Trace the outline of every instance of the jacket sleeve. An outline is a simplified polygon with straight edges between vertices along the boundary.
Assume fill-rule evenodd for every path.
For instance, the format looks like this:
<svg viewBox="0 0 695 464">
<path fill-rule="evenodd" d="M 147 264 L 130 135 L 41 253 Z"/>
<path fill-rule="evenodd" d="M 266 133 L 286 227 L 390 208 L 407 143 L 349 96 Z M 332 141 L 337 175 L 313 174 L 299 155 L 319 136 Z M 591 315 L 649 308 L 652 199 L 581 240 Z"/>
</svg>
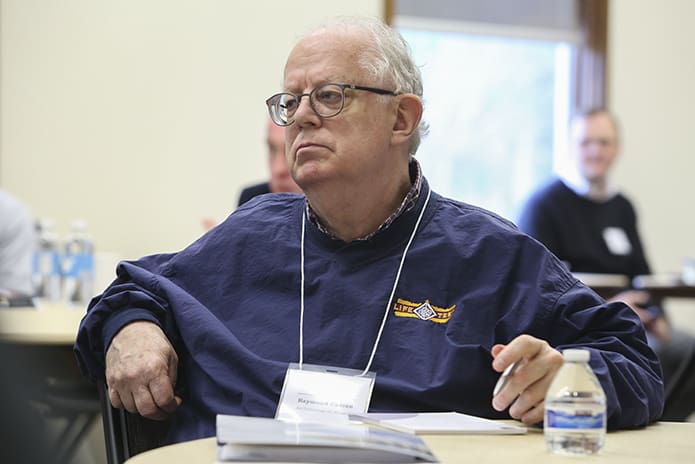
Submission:
<svg viewBox="0 0 695 464">
<path fill-rule="evenodd" d="M 102 294 L 94 298 L 88 306 L 87 313 L 81 322 L 74 347 L 74 351 L 83 374 L 94 380 L 104 380 L 104 357 L 113 336 L 128 323 L 139 320 L 147 320 L 160 325 L 176 349 L 177 332 L 173 318 L 169 312 L 169 306 L 161 287 L 162 271 L 166 269 L 170 255 L 153 255 L 134 262 L 120 262 L 117 268 L 117 278 Z"/>
</svg>

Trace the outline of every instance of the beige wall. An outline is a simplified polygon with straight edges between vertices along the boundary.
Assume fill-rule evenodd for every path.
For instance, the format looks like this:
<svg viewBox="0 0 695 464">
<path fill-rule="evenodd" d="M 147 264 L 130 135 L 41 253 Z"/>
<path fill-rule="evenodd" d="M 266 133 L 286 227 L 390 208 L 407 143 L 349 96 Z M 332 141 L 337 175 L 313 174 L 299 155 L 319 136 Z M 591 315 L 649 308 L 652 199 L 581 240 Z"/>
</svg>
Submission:
<svg viewBox="0 0 695 464">
<path fill-rule="evenodd" d="M 26 200 L 38 217 L 53 217 L 61 233 L 66 233 L 73 218 L 87 219 L 99 250 L 115 251 L 126 257 L 181 249 L 202 233 L 200 220 L 204 215 L 222 219 L 235 208 L 241 186 L 267 178 L 264 138 L 266 112 L 263 100 L 280 89 L 284 59 L 297 36 L 324 18 L 338 14 L 382 15 L 382 1 L 352 0 L 348 2 L 255 0 L 251 1 L 210 0 L 0 0 L 0 186 Z"/>
<path fill-rule="evenodd" d="M 684 255 L 695 256 L 695 116 L 695 32 L 690 23 L 695 16 L 695 2 L 688 0 L 668 0 L 657 2 L 650 0 L 610 0 L 609 72 L 609 102 L 621 120 L 624 135 L 623 154 L 617 170 L 617 182 L 628 191 L 639 207 L 642 231 L 653 267 L 662 272 L 679 269 Z"/>
<path fill-rule="evenodd" d="M 610 0 L 609 73 L 609 103 L 621 119 L 624 138 L 622 158 L 617 169 L 617 182 L 628 192 L 638 208 L 641 231 L 654 272 L 679 271 L 684 256 L 695 256 L 695 94 L 695 30 L 690 26 L 695 14 L 695 2 L 688 0 Z M 670 315 L 677 324 L 695 333 L 695 302 L 691 300 L 668 300 L 667 305 Z"/>
<path fill-rule="evenodd" d="M 22 197 L 40 217 L 52 216 L 63 233 L 73 218 L 87 218 L 100 250 L 117 251 L 125 257 L 181 249 L 201 233 L 201 216 L 224 217 L 233 210 L 241 186 L 266 178 L 263 138 L 264 98 L 279 89 L 284 59 L 296 36 L 324 16 L 339 14 L 381 15 L 382 2 L 370 0 L 344 2 L 255 0 L 250 2 L 219 0 L 0 0 L 0 185 Z M 622 122 L 625 137 L 623 156 L 615 179 L 631 195 L 639 211 L 646 248 L 656 272 L 679 270 L 683 255 L 695 256 L 695 213 L 692 200 L 695 183 L 695 131 L 692 127 L 695 99 L 695 33 L 687 22 L 695 16 L 695 3 L 690 0 L 610 0 L 609 100 Z"/>
</svg>

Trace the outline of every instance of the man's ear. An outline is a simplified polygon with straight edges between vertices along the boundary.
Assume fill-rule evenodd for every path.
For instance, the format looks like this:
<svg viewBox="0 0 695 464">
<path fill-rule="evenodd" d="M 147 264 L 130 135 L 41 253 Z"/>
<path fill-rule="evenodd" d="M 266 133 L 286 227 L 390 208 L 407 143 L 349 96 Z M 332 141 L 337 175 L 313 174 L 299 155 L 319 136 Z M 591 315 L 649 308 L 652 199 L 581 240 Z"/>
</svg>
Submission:
<svg viewBox="0 0 695 464">
<path fill-rule="evenodd" d="M 420 98 L 413 94 L 403 94 L 398 96 L 398 105 L 396 109 L 396 117 L 393 128 L 391 141 L 393 145 L 397 145 L 405 143 L 409 141 L 419 124 L 422 116 L 423 108 L 422 102 Z"/>
</svg>

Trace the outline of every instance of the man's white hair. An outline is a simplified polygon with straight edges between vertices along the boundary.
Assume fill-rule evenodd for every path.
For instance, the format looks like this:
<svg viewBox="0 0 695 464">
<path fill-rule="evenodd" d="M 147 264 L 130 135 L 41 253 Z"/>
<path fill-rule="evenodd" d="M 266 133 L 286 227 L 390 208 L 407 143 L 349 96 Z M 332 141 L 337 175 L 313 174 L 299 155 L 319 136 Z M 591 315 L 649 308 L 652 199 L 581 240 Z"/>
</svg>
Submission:
<svg viewBox="0 0 695 464">
<path fill-rule="evenodd" d="M 422 77 L 419 69 L 414 63 L 409 45 L 398 32 L 378 19 L 366 17 L 353 17 L 341 16 L 331 20 L 314 29 L 312 33 L 326 30 L 331 31 L 341 27 L 362 32 L 371 39 L 364 48 L 360 50 L 360 58 L 357 65 L 377 82 L 383 85 L 390 85 L 394 88 L 387 88 L 398 93 L 413 93 L 422 99 L 423 95 Z M 426 122 L 421 121 L 411 138 L 409 150 L 410 155 L 415 154 L 423 137 L 427 134 L 428 126 Z"/>
</svg>

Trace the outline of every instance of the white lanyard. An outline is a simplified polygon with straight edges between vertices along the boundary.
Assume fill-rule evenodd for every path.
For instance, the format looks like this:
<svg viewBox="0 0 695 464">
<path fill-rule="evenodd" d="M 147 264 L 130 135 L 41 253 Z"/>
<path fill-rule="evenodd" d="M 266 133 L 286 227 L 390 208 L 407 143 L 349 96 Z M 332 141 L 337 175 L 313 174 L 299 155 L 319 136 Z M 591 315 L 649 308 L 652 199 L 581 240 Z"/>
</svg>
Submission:
<svg viewBox="0 0 695 464">
<path fill-rule="evenodd" d="M 367 374 L 372 363 L 382 334 L 389 311 L 400 277 L 406 255 L 413 240 L 430 199 L 431 190 L 428 190 L 427 196 L 409 239 L 403 252 L 390 296 L 386 306 L 384 314 L 368 363 L 364 370 L 360 375 L 363 376 Z M 300 302 L 299 352 L 299 369 L 302 370 L 303 360 L 303 327 L 304 313 L 305 263 L 305 256 L 304 252 L 305 244 L 306 214 L 306 209 L 302 216 L 301 255 L 301 279 Z"/>
</svg>

